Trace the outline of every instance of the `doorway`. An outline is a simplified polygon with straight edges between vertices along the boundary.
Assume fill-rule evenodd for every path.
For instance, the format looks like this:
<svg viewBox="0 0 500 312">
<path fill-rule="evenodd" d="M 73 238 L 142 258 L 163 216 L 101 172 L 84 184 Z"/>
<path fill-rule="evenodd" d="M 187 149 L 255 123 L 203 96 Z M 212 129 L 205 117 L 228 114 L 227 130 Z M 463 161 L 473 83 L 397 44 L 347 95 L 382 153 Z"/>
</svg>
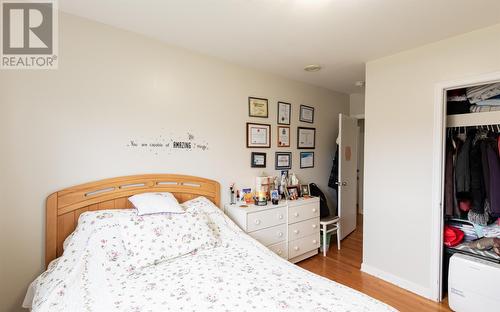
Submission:
<svg viewBox="0 0 500 312">
<path fill-rule="evenodd" d="M 364 118 L 358 118 L 351 116 L 340 114 L 339 119 L 339 138 L 338 142 L 339 146 L 338 161 L 339 175 L 337 183 L 338 187 L 338 214 L 340 218 L 340 239 L 343 240 L 355 232 L 362 233 L 362 222 L 357 222 L 362 219 L 363 207 L 363 188 L 364 166 Z"/>
<path fill-rule="evenodd" d="M 478 85 L 500 82 L 500 72 L 496 72 L 458 80 L 437 83 L 435 87 L 434 124 L 433 158 L 432 199 L 432 218 L 431 229 L 432 237 L 431 246 L 432 250 L 431 257 L 431 298 L 439 302 L 443 300 L 443 293 L 442 289 L 443 281 L 443 247 L 443 230 L 444 224 L 443 220 L 444 216 L 443 206 L 444 198 L 444 184 L 445 142 L 447 121 L 446 106 L 446 94 L 448 90 L 468 87 Z"/>
</svg>

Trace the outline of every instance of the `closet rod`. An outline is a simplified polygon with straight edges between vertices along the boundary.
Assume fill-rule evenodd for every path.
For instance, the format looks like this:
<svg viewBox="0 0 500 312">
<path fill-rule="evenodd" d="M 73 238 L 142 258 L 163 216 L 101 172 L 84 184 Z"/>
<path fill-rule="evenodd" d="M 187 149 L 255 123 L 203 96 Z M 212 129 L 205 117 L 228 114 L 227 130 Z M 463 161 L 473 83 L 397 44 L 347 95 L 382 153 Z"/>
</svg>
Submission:
<svg viewBox="0 0 500 312">
<path fill-rule="evenodd" d="M 476 126 L 458 127 L 448 127 L 445 129 L 449 132 L 447 133 L 452 133 L 449 131 L 454 131 L 463 132 L 467 133 L 467 131 L 480 129 L 485 130 L 487 130 L 496 133 L 500 133 L 500 124 L 497 124 L 493 125 L 480 125 Z"/>
</svg>

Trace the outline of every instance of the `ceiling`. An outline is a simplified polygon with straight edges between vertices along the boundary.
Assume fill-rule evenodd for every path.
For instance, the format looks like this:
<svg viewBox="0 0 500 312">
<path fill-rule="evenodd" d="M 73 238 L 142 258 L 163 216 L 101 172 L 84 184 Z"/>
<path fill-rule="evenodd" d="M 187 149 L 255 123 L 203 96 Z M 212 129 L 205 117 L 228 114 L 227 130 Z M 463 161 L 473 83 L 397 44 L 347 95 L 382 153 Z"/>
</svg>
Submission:
<svg viewBox="0 0 500 312">
<path fill-rule="evenodd" d="M 59 0 L 59 7 L 63 11 L 159 39 L 170 44 L 209 55 L 228 61 L 345 93 L 355 93 L 363 90 L 353 85 L 355 81 L 364 80 L 364 62 L 469 31 L 500 23 L 500 0 L 494 0 Z M 320 64 L 323 68 L 320 72 L 304 72 L 303 67 L 309 64 Z"/>
</svg>

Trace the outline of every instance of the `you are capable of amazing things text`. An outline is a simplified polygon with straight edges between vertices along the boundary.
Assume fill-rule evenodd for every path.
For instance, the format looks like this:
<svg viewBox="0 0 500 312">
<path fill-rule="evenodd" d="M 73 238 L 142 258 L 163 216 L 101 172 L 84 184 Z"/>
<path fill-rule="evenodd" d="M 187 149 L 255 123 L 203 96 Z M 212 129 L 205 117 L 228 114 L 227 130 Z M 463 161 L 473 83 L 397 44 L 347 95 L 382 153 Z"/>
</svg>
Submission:
<svg viewBox="0 0 500 312">
<path fill-rule="evenodd" d="M 130 142 L 130 146 L 133 147 L 166 147 L 170 147 L 170 143 L 164 143 L 166 144 L 160 143 L 143 143 L 139 144 L 132 140 Z M 174 141 L 172 143 L 172 148 L 177 149 L 192 149 L 192 142 Z"/>
</svg>

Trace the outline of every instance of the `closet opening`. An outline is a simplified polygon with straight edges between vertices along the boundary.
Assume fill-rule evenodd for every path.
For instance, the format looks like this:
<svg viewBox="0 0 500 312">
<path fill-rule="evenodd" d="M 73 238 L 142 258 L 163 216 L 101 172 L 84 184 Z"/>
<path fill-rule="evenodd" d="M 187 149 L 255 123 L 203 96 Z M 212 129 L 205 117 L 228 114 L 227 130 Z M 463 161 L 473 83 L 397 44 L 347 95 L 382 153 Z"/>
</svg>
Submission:
<svg viewBox="0 0 500 312">
<path fill-rule="evenodd" d="M 431 296 L 440 302 L 447 297 L 451 308 L 461 308 L 460 304 L 471 304 L 471 292 L 474 288 L 480 294 L 476 301 L 480 302 L 489 296 L 489 290 L 484 288 L 486 281 L 491 272 L 500 272 L 500 84 L 500 72 L 472 79 L 439 84 L 436 89 L 437 101 L 435 125 L 434 192 L 434 205 L 440 209 L 433 209 L 433 229 L 436 254 L 433 255 L 434 265 L 432 278 L 436 283 Z M 471 276 L 477 277 L 477 281 L 471 280 Z M 467 295 L 468 300 L 460 299 Z"/>
</svg>

